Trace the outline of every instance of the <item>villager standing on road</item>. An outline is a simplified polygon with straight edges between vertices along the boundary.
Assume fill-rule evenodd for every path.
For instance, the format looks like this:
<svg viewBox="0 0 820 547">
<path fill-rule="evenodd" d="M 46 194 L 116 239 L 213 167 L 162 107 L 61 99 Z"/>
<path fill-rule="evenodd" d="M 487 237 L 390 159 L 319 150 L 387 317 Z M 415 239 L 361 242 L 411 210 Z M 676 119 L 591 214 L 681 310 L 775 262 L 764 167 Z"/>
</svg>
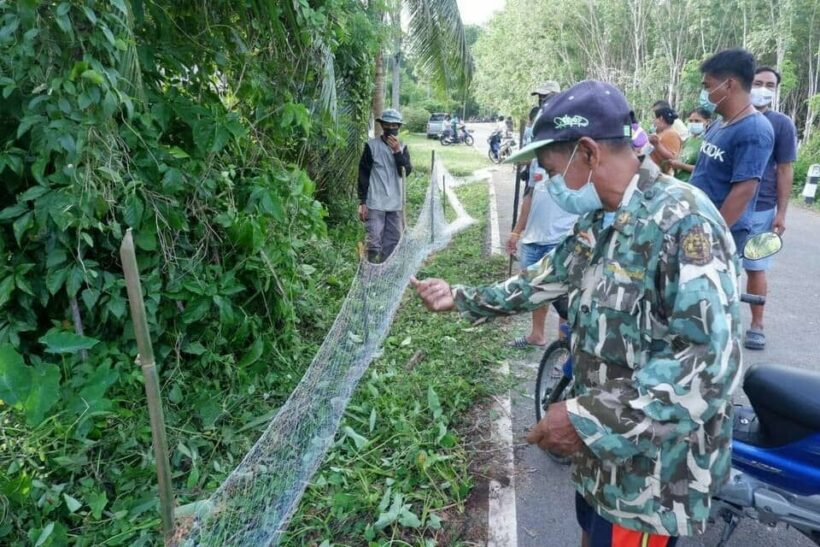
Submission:
<svg viewBox="0 0 820 547">
<path fill-rule="evenodd" d="M 579 215 L 570 213 L 561 208 L 547 190 L 546 184 L 548 177 L 544 169 L 539 166 L 537 159 L 532 159 L 526 169 L 522 170 L 522 178 L 526 185 L 519 215 L 515 226 L 509 235 L 506 245 L 507 252 L 511 255 L 518 254 L 520 267 L 524 270 L 538 262 L 562 240 L 569 235 Z M 549 307 L 542 307 L 532 311 L 531 332 L 514 338 L 509 345 L 518 349 L 524 349 L 532 347 L 545 347 L 547 340 L 545 333 L 545 324 Z M 558 298 L 552 304 L 559 316 L 559 325 L 565 321 L 567 310 L 566 298 Z M 542 100 L 538 100 L 541 104 L 560 92 L 560 88 L 551 88 L 555 91 L 547 91 L 544 85 L 541 90 L 546 93 Z M 539 111 L 536 107 L 530 114 L 530 122 L 533 123 Z"/>
<path fill-rule="evenodd" d="M 781 235 L 785 230 L 786 212 L 793 184 L 793 163 L 796 159 L 797 148 L 796 129 L 792 120 L 787 116 L 770 108 L 781 79 L 780 74 L 773 68 L 764 66 L 757 68 L 752 86 L 751 96 L 754 107 L 765 116 L 772 126 L 774 133 L 773 152 L 764 172 L 757 195 L 754 209 L 746 212 L 743 219 L 749 226 L 750 234 L 773 231 Z M 773 256 L 759 260 L 743 260 L 743 266 L 747 274 L 747 292 L 756 295 L 767 296 L 767 270 L 771 267 Z M 751 324 L 745 335 L 744 345 L 747 349 L 760 350 L 765 349 L 765 340 L 763 320 L 764 306 L 751 305 Z"/>
<path fill-rule="evenodd" d="M 398 140 L 398 133 L 403 121 L 400 113 L 392 108 L 384 111 L 376 121 L 381 125 L 383 132 L 381 136 L 368 140 L 365 146 L 360 160 L 358 177 L 359 219 L 365 223 L 368 261 L 376 263 L 381 262 L 390 256 L 398 243 L 403 229 L 401 215 L 403 207 L 402 168 L 407 176 L 412 172 L 412 166 L 408 149 Z"/>
<path fill-rule="evenodd" d="M 457 310 L 477 321 L 534 310 L 568 293 L 572 344 L 574 397 L 549 407 L 546 417 L 534 427 L 526 439 L 553 453 L 572 456 L 577 515 L 585 545 L 633 545 L 672 546 L 678 537 L 703 532 L 708 522 L 712 497 L 729 476 L 732 418 L 731 396 L 740 379 L 740 328 L 737 262 L 734 245 L 722 217 L 704 193 L 672 178 L 641 169 L 631 141 L 632 112 L 621 91 L 608 84 L 586 80 L 547 101 L 535 124 L 533 142 L 507 161 L 520 162 L 535 155 L 550 177 L 548 190 L 564 209 L 581 215 L 572 234 L 536 264 L 512 279 L 485 287 L 453 286 L 440 279 L 412 280 L 426 306 L 433 311 Z"/>
<path fill-rule="evenodd" d="M 751 90 L 755 74 L 755 60 L 751 53 L 742 49 L 731 49 L 719 52 L 702 63 L 700 67 L 702 75 L 701 106 L 710 112 L 716 112 L 722 116 L 722 120 L 711 124 L 704 135 L 700 154 L 689 182 L 706 193 L 718 209 L 731 229 L 738 250 L 742 250 L 751 230 L 748 218 L 743 215 L 748 209 L 753 211 L 756 191 L 772 153 L 774 136 L 771 124 L 762 113 L 758 112 L 752 105 Z"/>
</svg>

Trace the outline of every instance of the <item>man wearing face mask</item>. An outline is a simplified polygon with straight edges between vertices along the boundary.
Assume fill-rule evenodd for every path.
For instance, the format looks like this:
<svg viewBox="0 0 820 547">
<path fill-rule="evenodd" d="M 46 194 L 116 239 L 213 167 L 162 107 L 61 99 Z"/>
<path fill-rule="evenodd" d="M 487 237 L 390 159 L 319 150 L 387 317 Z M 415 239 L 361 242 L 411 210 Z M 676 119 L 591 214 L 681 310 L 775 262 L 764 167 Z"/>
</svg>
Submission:
<svg viewBox="0 0 820 547">
<path fill-rule="evenodd" d="M 773 142 L 773 129 L 767 119 L 753 107 L 750 93 L 755 70 L 754 57 L 745 49 L 730 49 L 718 53 L 704 62 L 699 68 L 703 74 L 700 106 L 712 113 L 716 112 L 722 116 L 722 120 L 711 124 L 704 135 L 697 162 L 689 182 L 705 192 L 718 208 L 732 231 L 738 251 L 741 252 L 750 231 L 748 220 L 744 216 L 745 210 L 753 210 L 756 191 L 772 152 Z"/>
<path fill-rule="evenodd" d="M 377 120 L 383 130 L 383 134 L 367 141 L 359 163 L 358 184 L 358 196 L 359 200 L 358 215 L 360 220 L 365 223 L 368 260 L 375 263 L 381 262 L 391 255 L 399 241 L 403 227 L 401 223 L 401 212 L 403 207 L 401 174 L 403 167 L 407 176 L 411 173 L 412 167 L 408 148 L 402 145 L 398 139 L 398 131 L 402 124 L 401 114 L 392 108 L 383 112 Z"/>
<path fill-rule="evenodd" d="M 411 280 L 430 311 L 456 310 L 477 321 L 536 309 L 565 294 L 569 296 L 574 385 L 573 398 L 549 407 L 546 417 L 531 430 L 526 440 L 554 453 L 572 455 L 577 514 L 584 546 L 619 545 L 673 546 L 678 537 L 702 532 L 707 523 L 712 496 L 727 478 L 730 468 L 731 396 L 740 378 L 739 312 L 735 247 L 722 216 L 703 192 L 656 171 L 641 168 L 630 138 L 633 118 L 623 93 L 609 84 L 585 80 L 547 102 L 535 123 L 533 142 L 507 161 L 520 162 L 535 155 L 550 177 L 548 191 L 565 210 L 582 215 L 570 235 L 540 261 L 510 280 L 483 287 L 453 286 L 440 279 Z"/>
<path fill-rule="evenodd" d="M 515 226 L 511 232 L 506 244 L 507 252 L 511 255 L 518 253 L 519 264 L 523 270 L 536 263 L 569 234 L 577 219 L 577 215 L 567 212 L 558 205 L 546 189 L 547 174 L 538 164 L 537 159 L 533 159 L 522 173 L 522 179 L 526 184 L 520 212 Z M 546 345 L 545 324 L 548 311 L 547 307 L 533 310 L 530 333 L 512 339 L 510 346 L 520 349 Z M 559 315 L 559 323 L 563 322 L 566 315 L 566 298 L 553 301 L 553 307 Z M 533 123 L 540 110 L 537 106 L 530 113 L 530 122 Z M 561 90 L 559 89 L 547 93 L 542 104 Z M 532 140 L 531 134 L 525 145 Z"/>
<path fill-rule="evenodd" d="M 756 70 L 751 92 L 752 102 L 756 109 L 763 114 L 773 127 L 774 135 L 774 148 L 760 184 L 754 209 L 745 213 L 745 220 L 749 225 L 751 234 L 772 231 L 782 235 L 785 230 L 785 218 L 793 181 L 793 163 L 796 159 L 796 129 L 792 120 L 787 116 L 770 108 L 781 79 L 780 75 L 774 68 L 763 66 Z M 767 295 L 766 271 L 771 267 L 772 257 L 754 261 L 744 259 L 743 266 L 747 273 L 747 292 L 763 296 Z M 760 350 L 765 349 L 765 340 L 763 320 L 764 306 L 752 305 L 751 310 L 751 324 L 745 335 L 744 346 L 749 349 Z"/>
</svg>

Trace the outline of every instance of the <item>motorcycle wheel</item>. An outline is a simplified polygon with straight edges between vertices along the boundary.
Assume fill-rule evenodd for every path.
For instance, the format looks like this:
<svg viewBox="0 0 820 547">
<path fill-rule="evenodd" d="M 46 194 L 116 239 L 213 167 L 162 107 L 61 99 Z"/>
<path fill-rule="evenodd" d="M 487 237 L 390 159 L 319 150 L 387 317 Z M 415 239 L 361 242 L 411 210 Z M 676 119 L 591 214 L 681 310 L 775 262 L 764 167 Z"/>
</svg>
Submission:
<svg viewBox="0 0 820 547">
<path fill-rule="evenodd" d="M 443 146 L 447 146 L 452 143 L 450 141 L 445 135 L 442 135 L 439 140 L 440 144 Z"/>
<path fill-rule="evenodd" d="M 466 134 L 464 138 L 464 143 L 469 146 L 473 146 L 474 144 L 474 138 L 471 136 L 473 135 Z"/>
</svg>

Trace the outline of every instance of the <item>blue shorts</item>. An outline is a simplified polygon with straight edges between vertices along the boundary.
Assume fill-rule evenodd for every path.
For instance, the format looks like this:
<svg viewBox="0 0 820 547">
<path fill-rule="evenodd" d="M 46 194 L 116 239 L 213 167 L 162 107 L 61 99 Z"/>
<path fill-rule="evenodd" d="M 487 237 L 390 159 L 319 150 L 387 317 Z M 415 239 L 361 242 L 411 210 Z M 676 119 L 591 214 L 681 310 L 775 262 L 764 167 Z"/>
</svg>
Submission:
<svg viewBox="0 0 820 547">
<path fill-rule="evenodd" d="M 588 534 L 590 547 L 675 547 L 678 538 L 664 535 L 646 533 L 628 529 L 608 521 L 599 515 L 580 494 L 576 492 L 576 516 L 579 526 Z"/>
<path fill-rule="evenodd" d="M 520 254 L 519 261 L 522 268 L 527 268 L 539 261 L 554 248 L 555 248 L 556 244 L 540 244 L 532 243 L 528 244 L 522 243 L 520 247 Z"/>
<path fill-rule="evenodd" d="M 751 233 L 750 229 L 746 226 L 742 227 L 735 225 L 730 228 L 730 232 L 732 236 L 735 243 L 736 249 L 736 253 L 738 256 L 742 256 L 744 247 L 747 240 Z"/>
<path fill-rule="evenodd" d="M 776 208 L 773 208 L 765 210 L 752 212 L 748 214 L 750 235 L 753 235 L 765 232 L 771 232 L 775 215 L 776 215 Z M 743 268 L 748 271 L 767 271 L 772 266 L 773 255 L 765 258 L 757 260 L 753 260 L 743 259 Z"/>
</svg>

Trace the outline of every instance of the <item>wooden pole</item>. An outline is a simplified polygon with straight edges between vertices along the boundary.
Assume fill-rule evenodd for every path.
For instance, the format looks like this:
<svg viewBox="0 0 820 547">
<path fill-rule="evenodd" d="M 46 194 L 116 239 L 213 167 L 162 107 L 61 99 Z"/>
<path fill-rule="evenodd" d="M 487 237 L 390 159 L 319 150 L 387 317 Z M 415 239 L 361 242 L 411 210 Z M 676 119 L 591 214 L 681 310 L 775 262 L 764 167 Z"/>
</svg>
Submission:
<svg viewBox="0 0 820 547">
<path fill-rule="evenodd" d="M 406 170 L 402 165 L 401 170 L 401 192 L 402 208 L 401 215 L 402 235 L 406 230 Z"/>
<path fill-rule="evenodd" d="M 174 499 L 159 382 L 147 321 L 131 228 L 129 228 L 123 240 L 120 251 L 135 336 L 138 348 L 137 361 L 140 365 L 143 373 L 151 427 L 153 446 L 157 471 L 161 519 L 166 545 L 174 535 Z"/>
<path fill-rule="evenodd" d="M 443 214 L 445 212 L 446 202 L 446 178 L 443 174 L 442 177 L 442 210 Z"/>
<path fill-rule="evenodd" d="M 430 171 L 431 187 L 431 200 L 430 204 L 431 224 L 430 231 L 431 229 L 430 243 L 432 244 L 434 241 L 434 207 L 435 197 L 433 192 L 435 192 L 434 186 L 435 182 L 435 175 L 434 171 L 435 161 L 435 150 L 431 150 L 431 167 Z"/>
<path fill-rule="evenodd" d="M 518 164 L 514 165 L 515 171 L 515 189 L 513 209 L 511 231 L 514 230 L 517 223 L 519 206 L 521 178 L 521 171 Z M 524 130 L 523 124 L 521 124 L 519 134 L 519 142 L 522 148 L 523 146 Z M 509 262 L 509 268 L 508 275 L 512 275 L 513 256 L 511 254 Z"/>
<path fill-rule="evenodd" d="M 430 229 L 431 233 L 430 238 L 430 244 L 434 243 L 435 239 L 435 228 L 434 224 L 435 220 L 435 178 L 432 172 L 430 178 L 431 190 L 430 188 L 431 193 L 430 210 L 431 224 Z"/>
</svg>

